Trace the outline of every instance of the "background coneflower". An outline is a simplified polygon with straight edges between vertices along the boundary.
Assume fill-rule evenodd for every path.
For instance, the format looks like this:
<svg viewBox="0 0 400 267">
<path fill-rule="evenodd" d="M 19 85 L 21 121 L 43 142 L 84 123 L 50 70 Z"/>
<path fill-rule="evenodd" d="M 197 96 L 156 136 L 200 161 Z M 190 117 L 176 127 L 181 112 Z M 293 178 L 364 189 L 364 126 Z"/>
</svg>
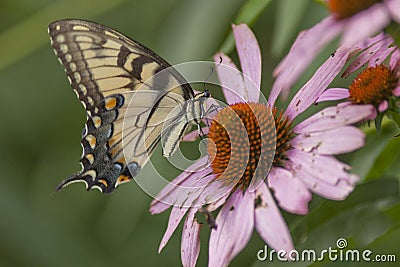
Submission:
<svg viewBox="0 0 400 267">
<path fill-rule="evenodd" d="M 310 29 L 300 32 L 290 51 L 274 70 L 274 74 L 276 80 L 271 93 L 275 98 L 281 90 L 286 96 L 288 91 L 307 67 L 321 50 L 336 37 L 341 34 L 340 44 L 350 46 L 360 42 L 378 33 L 387 27 L 392 22 L 394 27 L 400 23 L 400 0 L 327 0 L 327 6 L 331 14 Z"/>
</svg>

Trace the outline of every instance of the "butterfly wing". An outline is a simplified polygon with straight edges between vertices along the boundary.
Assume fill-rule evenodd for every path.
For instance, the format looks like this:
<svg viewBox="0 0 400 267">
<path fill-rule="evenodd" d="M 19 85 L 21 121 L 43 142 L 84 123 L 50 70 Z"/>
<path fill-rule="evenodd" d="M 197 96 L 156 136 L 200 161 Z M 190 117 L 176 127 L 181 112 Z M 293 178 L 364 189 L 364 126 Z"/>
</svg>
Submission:
<svg viewBox="0 0 400 267">
<path fill-rule="evenodd" d="M 149 49 L 137 42 L 128 38 L 114 30 L 99 24 L 81 20 L 60 20 L 49 24 L 49 32 L 54 50 L 65 70 L 69 81 L 77 96 L 87 111 L 87 119 L 81 142 L 83 153 L 81 160 L 82 170 L 78 173 L 64 180 L 56 189 L 60 189 L 73 182 L 85 182 L 87 189 L 96 188 L 105 193 L 112 192 L 119 184 L 131 180 L 144 165 L 159 141 L 163 124 L 168 112 L 177 104 L 193 98 L 194 94 L 190 86 L 181 75 L 164 60 Z M 123 148 L 125 144 L 128 148 L 128 156 L 124 155 Z M 168 118 L 174 121 L 178 118 Z M 155 81 L 154 75 L 158 77 Z"/>
</svg>

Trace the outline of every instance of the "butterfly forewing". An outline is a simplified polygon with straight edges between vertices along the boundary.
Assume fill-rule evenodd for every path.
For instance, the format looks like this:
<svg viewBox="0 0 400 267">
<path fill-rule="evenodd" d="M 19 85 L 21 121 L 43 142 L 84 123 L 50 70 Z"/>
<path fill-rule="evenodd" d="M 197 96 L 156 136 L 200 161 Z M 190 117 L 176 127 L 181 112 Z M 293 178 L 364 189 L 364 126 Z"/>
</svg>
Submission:
<svg viewBox="0 0 400 267">
<path fill-rule="evenodd" d="M 159 141 L 163 123 L 172 106 L 193 98 L 194 94 L 190 86 L 179 73 L 175 70 L 164 60 L 152 51 L 140 44 L 111 29 L 99 24 L 80 20 L 60 20 L 49 24 L 49 32 L 54 50 L 65 70 L 69 81 L 79 99 L 87 111 L 87 120 L 82 136 L 83 155 L 80 161 L 83 169 L 78 173 L 66 179 L 59 185 L 58 190 L 71 183 L 81 181 L 86 183 L 88 189 L 97 188 L 103 192 L 112 192 L 118 184 L 128 181 L 143 167 L 151 153 Z M 128 153 L 124 157 L 123 146 Z M 174 122 L 179 118 L 169 118 Z"/>
</svg>

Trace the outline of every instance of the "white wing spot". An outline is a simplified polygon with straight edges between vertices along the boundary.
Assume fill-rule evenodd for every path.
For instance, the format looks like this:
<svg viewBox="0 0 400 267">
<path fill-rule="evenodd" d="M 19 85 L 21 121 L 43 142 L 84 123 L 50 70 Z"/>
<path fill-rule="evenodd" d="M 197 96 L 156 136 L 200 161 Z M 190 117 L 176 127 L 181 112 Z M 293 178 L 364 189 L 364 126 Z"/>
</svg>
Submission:
<svg viewBox="0 0 400 267">
<path fill-rule="evenodd" d="M 74 72 L 74 77 L 76 81 L 76 83 L 80 83 L 81 81 L 81 77 L 79 73 L 78 72 Z"/>
<path fill-rule="evenodd" d="M 87 93 L 87 90 L 85 86 L 83 84 L 79 84 L 79 87 L 81 91 L 83 94 L 84 95 L 88 94 Z"/>
<path fill-rule="evenodd" d="M 92 107 L 94 104 L 94 103 L 93 99 L 89 96 L 87 96 L 87 101 Z"/>
<path fill-rule="evenodd" d="M 96 174 L 97 175 L 95 170 L 89 170 L 82 175 L 83 176 L 88 176 L 92 177 L 92 181 L 93 180 L 96 178 Z"/>
<path fill-rule="evenodd" d="M 75 90 L 73 90 L 77 97 L 78 99 L 79 97 L 79 92 L 78 91 L 74 89 Z"/>
<path fill-rule="evenodd" d="M 72 62 L 71 62 L 69 66 L 70 66 L 71 71 L 74 72 L 76 71 L 76 64 Z"/>
<path fill-rule="evenodd" d="M 86 106 L 87 107 L 85 102 L 84 101 L 80 101 L 86 110 Z M 87 110 L 87 112 L 89 115 L 90 117 L 92 115 L 90 111 L 91 110 Z"/>
<path fill-rule="evenodd" d="M 68 46 L 65 44 L 60 44 L 59 49 L 60 47 L 61 52 L 65 54 L 66 53 L 68 52 Z"/>
<path fill-rule="evenodd" d="M 87 27 L 80 25 L 76 25 L 72 27 L 73 30 L 80 31 L 87 31 L 91 30 Z"/>
<path fill-rule="evenodd" d="M 65 36 L 61 34 L 56 37 L 57 42 L 60 42 L 61 43 L 65 41 Z"/>
<path fill-rule="evenodd" d="M 101 126 L 101 122 L 102 122 L 100 117 L 98 116 L 94 116 L 92 119 L 95 127 L 98 128 Z"/>
<path fill-rule="evenodd" d="M 61 27 L 60 25 L 56 25 L 55 29 L 58 31 L 62 28 Z"/>
<path fill-rule="evenodd" d="M 99 190 L 101 192 L 103 192 L 101 187 L 97 186 L 98 185 L 93 185 L 92 188 Z"/>
<path fill-rule="evenodd" d="M 73 59 L 72 58 L 71 54 L 67 53 L 66 55 L 65 53 L 65 59 L 68 63 L 69 62 Z"/>
</svg>

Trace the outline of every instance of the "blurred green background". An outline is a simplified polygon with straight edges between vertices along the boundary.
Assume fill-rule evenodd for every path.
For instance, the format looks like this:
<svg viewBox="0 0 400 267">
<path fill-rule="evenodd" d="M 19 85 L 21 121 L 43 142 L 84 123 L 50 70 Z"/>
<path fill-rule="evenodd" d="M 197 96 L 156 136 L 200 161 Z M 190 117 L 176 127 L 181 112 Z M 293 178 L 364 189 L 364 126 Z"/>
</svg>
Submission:
<svg viewBox="0 0 400 267">
<path fill-rule="evenodd" d="M 169 212 L 154 216 L 150 215 L 148 209 L 152 199 L 133 182 L 123 185 L 110 195 L 102 195 L 97 190 L 86 192 L 82 184 L 76 184 L 54 194 L 54 187 L 63 179 L 80 169 L 78 162 L 81 155 L 80 136 L 85 120 L 85 112 L 69 85 L 63 70 L 53 53 L 47 33 L 47 25 L 54 20 L 64 18 L 77 18 L 93 20 L 116 29 L 148 46 L 172 64 L 195 60 L 208 60 L 221 48 L 236 60 L 230 29 L 231 23 L 244 21 L 250 23 L 261 45 L 263 57 L 263 92 L 267 94 L 272 83 L 271 71 L 287 51 L 299 31 L 311 26 L 328 14 L 322 5 L 306 0 L 267 1 L 263 0 L 150 0 L 146 1 L 118 0 L 81 1 L 75 0 L 1 0 L 0 5 L 0 110 L 1 117 L 0 136 L 0 266 L 180 266 L 180 227 L 161 254 L 157 253 L 159 243 L 166 228 Z M 352 164 L 362 180 L 352 195 L 346 201 L 336 202 L 314 197 L 307 216 L 286 215 L 297 249 L 312 248 L 320 250 L 335 246 L 337 238 L 347 238 L 350 248 L 370 249 L 377 253 L 394 254 L 400 262 L 400 203 L 399 198 L 400 138 L 392 138 L 399 131 L 389 123 L 384 126 L 382 135 L 377 135 L 374 129 L 366 127 L 368 138 L 366 147 L 352 154 L 343 155 L 342 159 Z M 279 266 L 283 263 L 258 262 L 256 252 L 264 247 L 264 241 L 255 233 L 247 246 L 233 262 L 231 266 Z M 207 262 L 209 230 L 204 226 L 201 236 L 202 244 L 198 266 L 206 266 Z M 308 78 L 322 60 L 335 49 L 333 45 L 325 50 L 295 87 L 294 91 Z M 172 177 L 180 172 L 170 169 L 158 150 L 151 160 L 161 169 L 165 167 Z M 348 262 L 293 263 L 296 266 L 347 266 Z M 146 167 L 135 179 L 150 179 L 154 171 Z M 196 144 L 183 144 L 183 150 L 191 151 Z M 188 157 L 198 157 L 198 151 Z"/>
</svg>

